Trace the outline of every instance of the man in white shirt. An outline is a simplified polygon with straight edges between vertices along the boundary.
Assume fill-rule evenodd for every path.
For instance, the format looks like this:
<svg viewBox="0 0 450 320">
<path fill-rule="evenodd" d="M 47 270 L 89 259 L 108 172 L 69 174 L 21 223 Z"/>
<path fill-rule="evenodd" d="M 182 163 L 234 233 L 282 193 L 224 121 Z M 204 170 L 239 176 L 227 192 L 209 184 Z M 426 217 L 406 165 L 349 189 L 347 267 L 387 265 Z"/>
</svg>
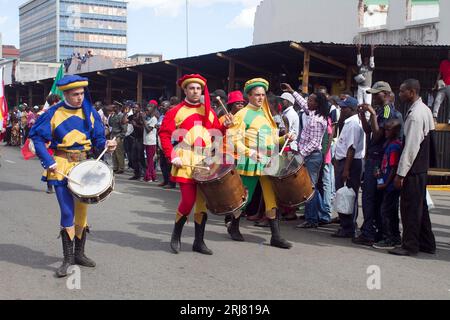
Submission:
<svg viewBox="0 0 450 320">
<path fill-rule="evenodd" d="M 364 156 L 364 143 L 365 135 L 357 112 L 358 102 L 355 98 L 350 97 L 345 100 L 338 102 L 341 108 L 341 116 L 344 120 L 344 126 L 337 142 L 334 160 L 335 170 L 335 183 L 337 191 L 346 185 L 354 190 L 355 194 L 358 195 L 361 182 L 362 164 L 362 160 Z M 340 229 L 331 236 L 342 238 L 353 238 L 356 232 L 357 206 L 357 197 L 352 215 L 339 213 L 340 223 Z"/>
<path fill-rule="evenodd" d="M 286 133 L 290 133 L 295 134 L 295 137 L 298 137 L 299 133 L 300 125 L 299 115 L 297 113 L 294 109 L 295 99 L 291 93 L 286 92 L 281 95 L 282 107 L 283 108 L 282 117 L 285 123 L 288 128 L 286 128 Z M 295 152 L 299 151 L 298 150 L 298 145 L 297 141 L 290 142 L 290 149 Z"/>
<path fill-rule="evenodd" d="M 156 114 L 157 105 L 153 104 L 149 104 L 149 105 L 146 109 L 146 118 L 144 123 L 143 142 L 145 148 L 147 159 L 147 167 L 145 176 L 143 181 L 150 182 L 148 181 L 157 182 L 155 166 L 154 165 L 154 157 L 156 153 L 157 143 L 157 130 L 156 128 L 158 121 Z"/>
</svg>

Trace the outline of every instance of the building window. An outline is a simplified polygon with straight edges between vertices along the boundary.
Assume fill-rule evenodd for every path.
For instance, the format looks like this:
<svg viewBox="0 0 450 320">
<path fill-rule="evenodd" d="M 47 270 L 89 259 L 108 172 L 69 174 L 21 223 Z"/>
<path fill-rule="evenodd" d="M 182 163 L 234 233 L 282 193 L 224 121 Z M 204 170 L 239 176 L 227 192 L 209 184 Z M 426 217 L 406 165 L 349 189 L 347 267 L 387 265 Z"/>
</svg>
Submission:
<svg viewBox="0 0 450 320">
<path fill-rule="evenodd" d="M 360 27 L 367 28 L 375 27 L 384 25 L 387 23 L 387 19 L 389 6 L 389 0 L 359 0 L 358 6 L 359 8 L 359 13 Z"/>
<path fill-rule="evenodd" d="M 439 17 L 439 0 L 407 0 L 407 21 L 414 21 L 428 19 L 435 18 Z"/>
</svg>

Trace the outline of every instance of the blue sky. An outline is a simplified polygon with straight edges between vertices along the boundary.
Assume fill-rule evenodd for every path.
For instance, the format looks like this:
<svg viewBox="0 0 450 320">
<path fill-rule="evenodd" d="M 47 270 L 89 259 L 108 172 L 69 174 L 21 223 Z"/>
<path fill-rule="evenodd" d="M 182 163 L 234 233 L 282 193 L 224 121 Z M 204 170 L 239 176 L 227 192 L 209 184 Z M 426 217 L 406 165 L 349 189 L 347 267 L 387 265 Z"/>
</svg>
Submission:
<svg viewBox="0 0 450 320">
<path fill-rule="evenodd" d="M 255 9 L 260 0 L 189 0 L 190 24 L 189 55 L 192 56 L 251 45 L 253 36 L 253 20 Z M 128 54 L 145 53 L 162 53 L 165 59 L 169 59 L 186 56 L 185 0 L 128 0 Z M 13 44 L 19 47 L 19 28 L 18 7 L 27 0 L 0 0 L 0 31 L 3 36 L 3 44 Z"/>
</svg>

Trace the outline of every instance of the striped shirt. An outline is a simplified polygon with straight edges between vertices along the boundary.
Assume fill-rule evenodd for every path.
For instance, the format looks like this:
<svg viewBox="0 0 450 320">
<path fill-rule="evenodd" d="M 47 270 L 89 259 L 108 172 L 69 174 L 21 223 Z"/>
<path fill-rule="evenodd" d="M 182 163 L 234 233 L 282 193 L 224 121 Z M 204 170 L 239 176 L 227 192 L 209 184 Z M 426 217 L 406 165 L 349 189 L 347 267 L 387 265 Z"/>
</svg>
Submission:
<svg viewBox="0 0 450 320">
<path fill-rule="evenodd" d="M 293 95 L 297 103 L 304 111 L 307 116 L 307 121 L 301 133 L 299 144 L 299 152 L 303 157 L 307 157 L 315 151 L 322 151 L 322 140 L 325 132 L 327 128 L 327 120 L 322 117 L 323 116 L 316 115 L 314 111 L 310 111 L 308 107 L 307 102 L 299 93 L 295 92 L 294 91 Z"/>
</svg>

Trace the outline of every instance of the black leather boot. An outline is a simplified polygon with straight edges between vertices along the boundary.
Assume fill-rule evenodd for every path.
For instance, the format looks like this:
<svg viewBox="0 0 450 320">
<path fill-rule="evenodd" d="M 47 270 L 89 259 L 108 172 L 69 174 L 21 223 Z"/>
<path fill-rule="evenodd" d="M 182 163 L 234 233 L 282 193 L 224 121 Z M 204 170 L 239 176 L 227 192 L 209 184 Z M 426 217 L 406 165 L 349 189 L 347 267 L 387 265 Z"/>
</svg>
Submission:
<svg viewBox="0 0 450 320">
<path fill-rule="evenodd" d="M 212 255 L 213 253 L 210 249 L 209 250 L 204 242 L 204 237 L 205 227 L 207 219 L 207 215 L 206 212 L 203 216 L 201 224 L 199 224 L 195 222 L 195 239 L 194 241 L 192 250 L 199 253 L 207 255 Z"/>
<path fill-rule="evenodd" d="M 231 237 L 233 241 L 241 241 L 239 242 L 245 241 L 245 240 L 240 232 L 239 227 L 240 219 L 240 215 L 237 219 L 233 214 L 231 223 L 228 227 L 227 230 Z"/>
<path fill-rule="evenodd" d="M 65 229 L 61 229 L 60 236 L 62 240 L 63 251 L 64 259 L 62 265 L 57 269 L 56 274 L 57 277 L 65 277 L 67 276 L 68 268 L 73 265 L 75 264 L 74 253 L 74 241 L 70 239 L 69 235 Z"/>
<path fill-rule="evenodd" d="M 92 268 L 96 266 L 96 263 L 92 260 L 85 256 L 84 252 L 85 248 L 86 238 L 86 234 L 89 233 L 89 228 L 87 227 L 83 229 L 82 238 L 78 240 L 78 237 L 75 237 L 75 263 L 78 265 Z"/>
<path fill-rule="evenodd" d="M 281 237 L 280 233 L 279 222 L 278 218 L 274 218 L 276 219 L 270 219 L 269 222 L 272 234 L 270 245 L 276 247 L 286 249 L 290 249 L 293 245 Z"/>
<path fill-rule="evenodd" d="M 181 236 L 184 225 L 187 221 L 187 217 L 186 216 L 182 216 L 179 220 L 179 221 L 175 223 L 174 228 L 171 239 L 171 241 L 170 245 L 173 253 L 178 254 L 180 250 L 181 246 Z"/>
</svg>

